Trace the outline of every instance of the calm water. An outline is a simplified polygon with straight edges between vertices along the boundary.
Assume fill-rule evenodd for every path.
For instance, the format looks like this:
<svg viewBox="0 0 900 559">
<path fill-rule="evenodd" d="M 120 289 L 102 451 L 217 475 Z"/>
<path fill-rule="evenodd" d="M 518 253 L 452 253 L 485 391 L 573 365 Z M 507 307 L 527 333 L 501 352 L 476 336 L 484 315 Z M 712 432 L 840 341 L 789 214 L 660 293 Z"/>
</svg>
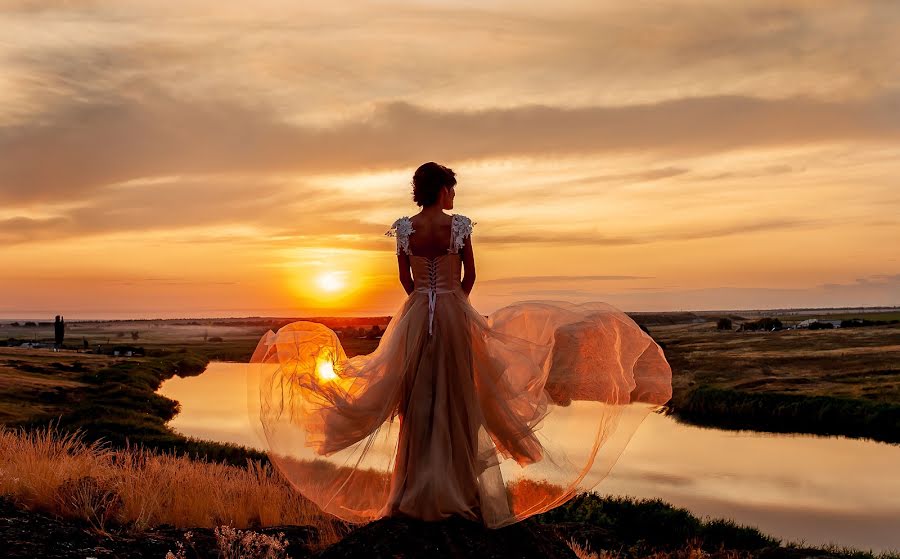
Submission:
<svg viewBox="0 0 900 559">
<path fill-rule="evenodd" d="M 851 439 L 727 431 L 682 425 L 667 417 L 651 414 L 643 423 L 610 474 L 596 489 L 600 493 L 660 499 L 687 508 L 699 516 L 723 517 L 760 528 L 764 532 L 789 541 L 803 541 L 815 545 L 830 543 L 872 550 L 900 550 L 900 446 Z M 211 363 L 206 372 L 197 377 L 168 379 L 159 392 L 182 403 L 182 412 L 169 424 L 184 435 L 263 448 L 248 419 L 245 369 L 241 364 Z"/>
</svg>

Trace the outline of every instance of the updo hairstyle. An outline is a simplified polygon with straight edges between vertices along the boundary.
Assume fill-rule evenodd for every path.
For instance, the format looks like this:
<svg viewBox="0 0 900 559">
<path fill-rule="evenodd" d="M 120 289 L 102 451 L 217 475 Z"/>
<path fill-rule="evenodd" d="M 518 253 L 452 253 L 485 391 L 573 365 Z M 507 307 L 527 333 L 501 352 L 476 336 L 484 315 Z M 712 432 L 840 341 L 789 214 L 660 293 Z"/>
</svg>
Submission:
<svg viewBox="0 0 900 559">
<path fill-rule="evenodd" d="M 434 162 L 428 162 L 421 165 L 416 171 L 412 180 L 413 190 L 413 199 L 416 204 L 423 207 L 435 204 L 439 199 L 441 187 L 452 187 L 456 185 L 455 174 L 453 170 Z"/>
</svg>

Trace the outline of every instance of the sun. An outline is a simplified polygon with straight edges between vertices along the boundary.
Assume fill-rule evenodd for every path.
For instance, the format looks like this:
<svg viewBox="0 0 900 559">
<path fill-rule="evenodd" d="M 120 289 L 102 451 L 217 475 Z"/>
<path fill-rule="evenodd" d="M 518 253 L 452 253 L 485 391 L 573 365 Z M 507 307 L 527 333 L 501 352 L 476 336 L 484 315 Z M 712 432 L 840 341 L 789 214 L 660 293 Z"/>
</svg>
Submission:
<svg viewBox="0 0 900 559">
<path fill-rule="evenodd" d="M 319 378 L 324 381 L 328 381 L 336 379 L 337 375 L 334 369 L 333 361 L 326 359 L 317 361 L 316 368 L 316 372 Z"/>
<path fill-rule="evenodd" d="M 344 272 L 339 272 L 334 271 L 323 273 L 317 276 L 316 281 L 319 288 L 324 291 L 330 293 L 334 293 L 340 291 L 345 288 L 346 282 L 344 278 L 345 274 Z"/>
</svg>

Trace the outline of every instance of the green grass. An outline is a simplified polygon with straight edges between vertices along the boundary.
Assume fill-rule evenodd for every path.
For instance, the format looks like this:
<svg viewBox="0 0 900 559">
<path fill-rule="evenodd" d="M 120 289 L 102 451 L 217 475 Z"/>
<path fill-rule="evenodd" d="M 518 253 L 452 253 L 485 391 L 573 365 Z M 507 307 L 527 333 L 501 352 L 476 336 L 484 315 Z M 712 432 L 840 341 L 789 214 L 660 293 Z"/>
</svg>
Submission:
<svg viewBox="0 0 900 559">
<path fill-rule="evenodd" d="M 814 557 L 836 559 L 900 559 L 900 554 L 892 553 L 874 554 L 850 548 L 832 546 L 814 547 L 782 541 L 762 533 L 754 527 L 739 525 L 732 521 L 723 519 L 700 519 L 685 509 L 673 506 L 657 499 L 644 500 L 625 497 L 602 496 L 595 493 L 585 493 L 577 496 L 563 505 L 534 518 L 535 522 L 554 527 L 562 537 L 596 553 L 603 551 L 609 556 L 621 559 L 652 557 L 659 559 L 694 559 L 703 557 L 729 559 L 760 557 L 770 559 L 796 559 Z"/>
<path fill-rule="evenodd" d="M 729 549 L 749 551 L 778 546 L 780 542 L 751 527 L 740 526 L 730 521 L 720 519 L 709 521 L 700 520 L 686 509 L 675 507 L 660 500 L 640 500 L 624 497 L 601 497 L 593 492 L 577 496 L 563 505 L 537 517 L 539 522 L 547 524 L 562 523 L 577 523 L 582 526 L 580 538 L 573 534 L 575 541 L 587 541 L 591 550 L 628 548 L 632 553 L 641 555 L 663 550 L 670 550 L 682 547 L 688 540 L 702 540 L 703 549 L 714 550 L 724 546 Z"/>
<path fill-rule="evenodd" d="M 651 327 L 651 336 L 665 344 L 665 354 L 673 369 L 673 398 L 668 407 L 676 417 L 700 425 L 721 428 L 844 435 L 900 443 L 900 428 L 896 420 L 900 399 L 900 325 L 827 330 L 788 330 L 776 332 L 749 332 L 717 331 L 713 316 L 710 321 L 702 324 Z"/>
<path fill-rule="evenodd" d="M 700 387 L 690 393 L 684 402 L 672 411 L 676 417 L 687 422 L 703 425 L 713 424 L 720 428 L 789 433 L 806 433 L 824 435 L 839 435 L 864 438 L 891 443 L 900 443 L 900 405 L 874 402 L 859 399 L 760 392 L 748 392 L 710 387 Z"/>
<path fill-rule="evenodd" d="M 251 459 L 268 462 L 265 453 L 236 445 L 197 440 L 180 435 L 165 424 L 179 412 L 179 403 L 156 393 L 162 382 L 174 375 L 188 376 L 203 373 L 208 362 L 207 357 L 183 349 L 171 352 L 157 350 L 154 356 L 141 359 L 112 361 L 108 366 L 92 369 L 80 374 L 78 381 L 84 385 L 72 392 L 68 404 L 60 411 L 35 415 L 12 425 L 28 428 L 42 427 L 52 424 L 62 431 L 82 431 L 87 441 L 105 440 L 117 447 L 140 445 L 159 451 L 171 451 L 188 454 L 199 459 L 219 461 L 240 465 Z"/>
</svg>

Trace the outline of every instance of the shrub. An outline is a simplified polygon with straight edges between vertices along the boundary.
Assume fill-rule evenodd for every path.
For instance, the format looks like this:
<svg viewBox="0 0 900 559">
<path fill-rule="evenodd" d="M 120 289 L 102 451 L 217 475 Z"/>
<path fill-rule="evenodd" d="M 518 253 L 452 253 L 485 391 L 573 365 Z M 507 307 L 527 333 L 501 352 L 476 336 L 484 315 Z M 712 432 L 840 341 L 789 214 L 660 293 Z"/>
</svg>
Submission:
<svg viewBox="0 0 900 559">
<path fill-rule="evenodd" d="M 778 318 L 765 317 L 755 321 L 741 323 L 740 330 L 749 331 L 755 331 L 762 330 L 767 331 L 782 330 L 783 326 L 781 322 Z"/>
</svg>

